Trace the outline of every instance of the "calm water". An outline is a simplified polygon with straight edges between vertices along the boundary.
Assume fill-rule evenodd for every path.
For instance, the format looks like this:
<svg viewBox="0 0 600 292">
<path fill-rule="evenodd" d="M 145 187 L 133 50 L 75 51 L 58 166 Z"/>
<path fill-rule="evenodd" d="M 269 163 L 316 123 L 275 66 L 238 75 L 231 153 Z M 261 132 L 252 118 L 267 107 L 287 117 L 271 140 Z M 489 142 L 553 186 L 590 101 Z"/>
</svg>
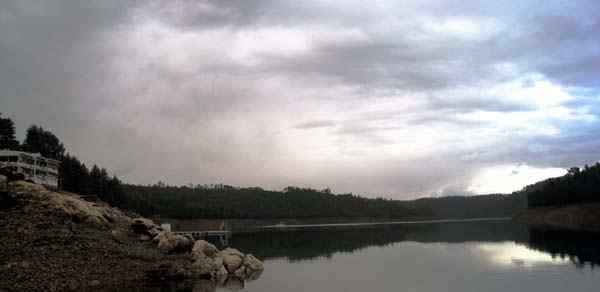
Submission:
<svg viewBox="0 0 600 292">
<path fill-rule="evenodd" d="M 539 231 L 531 230 L 507 221 L 492 221 L 488 222 L 447 222 L 423 224 L 406 224 L 355 226 L 328 226 L 267 229 L 234 235 L 231 245 L 245 252 L 254 254 L 265 261 L 265 271 L 258 280 L 242 283 L 233 280 L 221 287 L 216 287 L 208 282 L 170 283 L 147 291 L 228 291 L 238 289 L 245 291 L 325 291 L 329 292 L 346 291 L 574 291 L 598 291 L 600 287 L 600 270 L 594 268 L 600 261 L 600 236 L 596 234 Z"/>
</svg>

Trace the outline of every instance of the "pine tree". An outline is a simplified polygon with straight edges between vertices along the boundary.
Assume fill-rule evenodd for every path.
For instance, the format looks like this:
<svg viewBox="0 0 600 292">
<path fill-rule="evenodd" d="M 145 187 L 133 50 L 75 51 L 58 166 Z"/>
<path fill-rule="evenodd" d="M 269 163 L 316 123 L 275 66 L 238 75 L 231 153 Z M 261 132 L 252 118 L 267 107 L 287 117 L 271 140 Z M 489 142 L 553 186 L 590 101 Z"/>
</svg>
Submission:
<svg viewBox="0 0 600 292">
<path fill-rule="evenodd" d="M 28 128 L 27 132 L 26 137 L 21 148 L 25 151 L 33 153 L 40 153 L 42 156 L 58 160 L 62 160 L 65 150 L 64 146 L 56 136 L 52 132 L 44 130 L 43 128 L 38 126 L 33 125 Z"/>
<path fill-rule="evenodd" d="M 2 118 L 0 112 L 0 149 L 6 149 L 15 150 L 19 148 L 19 143 L 15 137 L 15 131 L 14 122 L 9 118 Z"/>
</svg>

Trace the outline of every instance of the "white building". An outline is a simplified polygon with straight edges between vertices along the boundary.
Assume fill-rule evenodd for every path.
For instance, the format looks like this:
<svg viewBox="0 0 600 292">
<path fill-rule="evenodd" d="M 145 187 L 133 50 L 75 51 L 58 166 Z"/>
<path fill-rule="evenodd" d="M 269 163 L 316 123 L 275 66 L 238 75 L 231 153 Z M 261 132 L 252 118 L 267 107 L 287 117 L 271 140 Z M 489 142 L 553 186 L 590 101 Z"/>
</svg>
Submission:
<svg viewBox="0 0 600 292">
<path fill-rule="evenodd" d="M 26 180 L 34 181 L 34 183 L 41 184 L 54 189 L 58 188 L 59 168 L 61 162 L 53 159 L 46 158 L 37 153 L 30 153 L 18 151 L 6 150 L 0 150 L 0 169 L 8 168 L 8 170 L 16 173 L 23 174 Z"/>
</svg>

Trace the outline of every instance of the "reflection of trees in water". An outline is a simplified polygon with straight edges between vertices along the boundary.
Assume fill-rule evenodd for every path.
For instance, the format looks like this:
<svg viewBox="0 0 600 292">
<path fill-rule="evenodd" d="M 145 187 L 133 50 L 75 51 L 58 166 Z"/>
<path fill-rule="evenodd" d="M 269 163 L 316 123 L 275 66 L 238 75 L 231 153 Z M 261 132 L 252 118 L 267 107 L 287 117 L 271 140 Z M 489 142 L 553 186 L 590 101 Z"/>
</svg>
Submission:
<svg viewBox="0 0 600 292">
<path fill-rule="evenodd" d="M 403 241 L 430 242 L 453 242 L 480 241 L 493 242 L 513 240 L 527 240 L 527 229 L 507 221 L 492 221 L 488 222 L 472 222 L 450 223 L 391 225 L 385 225 L 354 227 L 328 227 L 262 231 L 262 232 L 234 234 L 230 245 L 253 254 L 263 259 L 283 257 L 292 261 L 322 257 L 328 257 L 337 252 L 351 252 L 372 246 L 384 246 Z"/>
<path fill-rule="evenodd" d="M 549 253 L 554 257 L 568 258 L 578 267 L 584 267 L 587 263 L 593 268 L 600 265 L 600 233 L 567 231 L 545 230 L 531 229 L 529 239 L 526 244 L 533 249 Z"/>
<path fill-rule="evenodd" d="M 578 267 L 582 267 L 587 264 L 593 267 L 600 265 L 600 234 L 582 232 L 529 230 L 524 226 L 508 221 L 496 221 L 492 222 L 474 222 L 423 224 L 391 225 L 352 227 L 306 228 L 299 229 L 273 230 L 253 233 L 235 234 L 231 242 L 233 246 L 257 255 L 260 259 L 276 258 L 281 257 L 293 261 L 323 257 L 330 257 L 337 252 L 352 252 L 372 246 L 384 246 L 399 242 L 410 241 L 427 243 L 444 242 L 450 243 L 471 242 L 489 242 L 512 241 L 523 243 L 533 249 L 549 253 L 554 256 L 568 258 Z"/>
</svg>

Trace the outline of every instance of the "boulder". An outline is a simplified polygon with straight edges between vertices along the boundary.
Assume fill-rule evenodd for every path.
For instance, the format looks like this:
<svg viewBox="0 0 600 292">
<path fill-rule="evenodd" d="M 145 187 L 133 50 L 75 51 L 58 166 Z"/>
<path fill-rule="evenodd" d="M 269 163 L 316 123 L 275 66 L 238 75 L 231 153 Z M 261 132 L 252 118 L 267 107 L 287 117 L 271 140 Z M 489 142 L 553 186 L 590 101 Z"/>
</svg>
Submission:
<svg viewBox="0 0 600 292">
<path fill-rule="evenodd" d="M 209 243 L 209 242 L 203 240 L 199 240 L 194 243 L 192 250 L 192 258 L 195 260 L 200 259 L 206 257 L 212 257 L 216 256 L 219 252 L 219 251 L 214 245 Z"/>
<path fill-rule="evenodd" d="M 213 257 L 209 257 L 199 258 L 194 261 L 191 266 L 191 272 L 192 276 L 197 277 L 212 277 L 216 278 L 219 275 L 223 273 L 223 259 L 218 256 Z"/>
<path fill-rule="evenodd" d="M 145 218 L 134 218 L 131 223 L 131 227 L 134 232 L 140 234 L 147 235 L 151 237 L 154 237 L 160 233 L 161 229 L 160 227 L 155 224 L 152 220 Z"/>
<path fill-rule="evenodd" d="M 176 235 L 176 247 L 175 251 L 181 253 L 186 252 L 190 252 L 192 249 L 194 243 L 193 239 L 188 238 L 190 237 L 180 235 Z"/>
<path fill-rule="evenodd" d="M 224 265 L 227 270 L 229 273 L 233 273 L 237 270 L 239 269 L 243 262 L 244 256 L 239 250 L 231 248 L 226 248 L 226 249 L 220 252 L 220 254 L 223 259 Z"/>
<path fill-rule="evenodd" d="M 241 267 L 234 272 L 234 275 L 239 278 L 246 278 L 246 268 L 242 266 L 243 267 Z"/>
<path fill-rule="evenodd" d="M 162 235 L 159 240 L 158 245 L 159 250 L 164 253 L 170 253 L 175 251 L 177 247 L 177 237 L 174 233 L 170 232 L 164 232 L 160 234 Z"/>
<path fill-rule="evenodd" d="M 263 272 L 263 270 L 252 271 L 248 269 L 246 269 L 244 279 L 248 281 L 253 281 L 259 279 Z"/>
<path fill-rule="evenodd" d="M 164 231 L 159 233 L 155 236 L 151 237 L 152 238 L 152 242 L 155 242 L 153 243 L 158 244 L 160 240 L 166 233 L 166 231 Z"/>
<path fill-rule="evenodd" d="M 242 264 L 245 268 L 251 272 L 256 271 L 260 271 L 264 270 L 264 268 L 263 263 L 251 254 L 247 254 L 244 258 L 243 260 L 243 264 Z"/>
</svg>

